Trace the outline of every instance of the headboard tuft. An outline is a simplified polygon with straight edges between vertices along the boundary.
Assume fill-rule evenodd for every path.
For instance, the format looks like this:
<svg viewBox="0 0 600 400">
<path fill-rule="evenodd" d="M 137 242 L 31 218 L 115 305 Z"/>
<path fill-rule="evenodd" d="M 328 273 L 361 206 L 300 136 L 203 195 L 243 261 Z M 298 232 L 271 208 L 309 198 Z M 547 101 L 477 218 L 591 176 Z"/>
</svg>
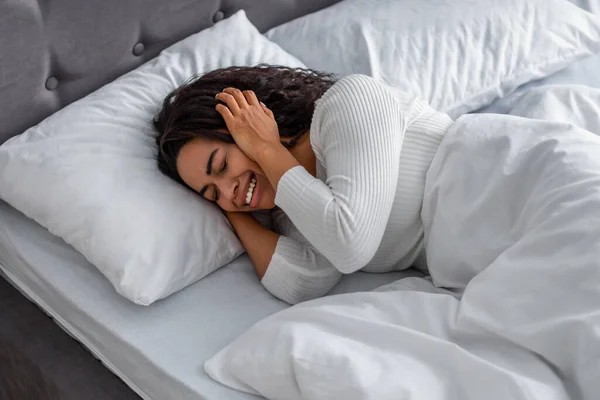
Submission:
<svg viewBox="0 0 600 400">
<path fill-rule="evenodd" d="M 245 9 L 250 20 L 262 31 L 332 4 L 339 0 L 110 0 L 92 1 L 70 0 L 0 0 L 0 143 L 34 125 L 64 106 L 84 96 L 156 56 L 162 49 L 231 15 L 240 9 Z"/>
</svg>

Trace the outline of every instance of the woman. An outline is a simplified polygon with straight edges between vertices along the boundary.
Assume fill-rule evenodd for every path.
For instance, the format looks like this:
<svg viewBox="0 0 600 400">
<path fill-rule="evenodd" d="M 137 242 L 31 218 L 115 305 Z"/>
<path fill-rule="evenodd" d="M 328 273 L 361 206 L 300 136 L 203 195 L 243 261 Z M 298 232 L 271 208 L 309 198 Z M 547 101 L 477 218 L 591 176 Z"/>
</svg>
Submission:
<svg viewBox="0 0 600 400">
<path fill-rule="evenodd" d="M 292 304 L 324 295 L 346 274 L 357 271 L 380 272 L 405 269 L 413 265 L 426 269 L 423 247 L 423 227 L 420 215 L 426 173 L 439 144 L 452 123 L 449 117 L 430 108 L 424 101 L 360 75 L 346 77 L 336 82 L 331 75 L 306 70 L 262 65 L 257 67 L 234 67 L 214 71 L 188 82 L 168 96 L 154 122 L 157 132 L 159 169 L 223 209 L 249 255 L 261 282 L 273 295 Z M 274 231 L 258 222 L 251 213 L 260 210 L 273 210 Z"/>
</svg>

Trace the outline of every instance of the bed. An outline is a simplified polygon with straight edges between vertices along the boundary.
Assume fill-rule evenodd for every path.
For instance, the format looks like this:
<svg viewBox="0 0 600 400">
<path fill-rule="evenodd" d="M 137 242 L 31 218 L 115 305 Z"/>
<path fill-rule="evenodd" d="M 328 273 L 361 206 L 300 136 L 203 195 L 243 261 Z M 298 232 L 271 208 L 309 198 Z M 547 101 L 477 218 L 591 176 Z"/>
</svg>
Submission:
<svg viewBox="0 0 600 400">
<path fill-rule="evenodd" d="M 0 272 L 4 281 L 0 282 L 0 362 L 7 367 L 0 367 L 0 397 L 10 399 L 25 398 L 72 399 L 86 398 L 105 399 L 248 399 L 257 397 L 219 385 L 205 373 L 203 363 L 257 322 L 289 306 L 268 294 L 258 283 L 248 258 L 244 255 L 185 289 L 147 307 L 134 304 L 116 293 L 107 279 L 83 256 L 62 240 L 0 199 Z M 243 9 L 261 32 L 336 3 L 332 0 L 288 1 L 267 0 L 203 1 L 199 0 L 78 2 L 73 0 L 30 2 L 8 0 L 0 3 L 0 35 L 7 39 L 0 46 L 0 85 L 9 88 L 0 98 L 0 143 L 34 125 L 58 110 L 158 55 L 166 47 Z M 506 113 L 531 89 L 560 84 L 577 84 L 600 89 L 600 58 L 600 54 L 571 63 L 564 69 L 543 79 L 531 79 L 515 91 L 476 111 Z M 424 273 L 411 269 L 406 271 L 381 274 L 356 273 L 345 277 L 332 294 L 369 291 L 407 277 L 423 277 Z M 16 80 L 20 85 L 7 85 Z M 50 324 L 47 314 L 56 324 Z"/>
</svg>

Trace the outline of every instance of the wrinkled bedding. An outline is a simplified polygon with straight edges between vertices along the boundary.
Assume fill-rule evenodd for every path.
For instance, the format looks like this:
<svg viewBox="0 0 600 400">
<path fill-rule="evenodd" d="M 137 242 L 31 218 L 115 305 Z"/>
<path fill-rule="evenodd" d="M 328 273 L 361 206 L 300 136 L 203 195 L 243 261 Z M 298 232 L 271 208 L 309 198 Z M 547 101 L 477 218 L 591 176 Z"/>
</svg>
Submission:
<svg viewBox="0 0 600 400">
<path fill-rule="evenodd" d="M 428 174 L 423 213 L 430 271 L 435 285 L 464 290 L 454 328 L 457 337 L 469 334 L 488 339 L 491 344 L 515 346 L 524 352 L 537 355 L 562 378 L 572 398 L 595 398 L 600 392 L 600 277 L 600 138 L 590 132 L 562 122 L 554 122 L 495 115 L 461 117 L 443 143 Z"/>
<path fill-rule="evenodd" d="M 557 84 L 532 89 L 523 94 L 510 108 L 508 114 L 528 118 L 562 122 L 575 125 L 600 136 L 600 89 L 578 84 Z"/>
<path fill-rule="evenodd" d="M 339 295 L 308 302 L 283 311 L 261 321 L 206 363 L 209 376 L 235 389 L 279 399 L 425 399 L 429 400 L 598 399 L 600 386 L 600 136 L 567 122 L 571 108 L 575 121 L 590 129 L 598 122 L 597 108 L 591 107 L 595 93 L 571 85 L 542 93 L 528 93 L 512 108 L 513 115 L 476 114 L 460 117 L 445 137 L 428 173 L 423 210 L 430 279 L 406 278 L 372 292 Z"/>
</svg>

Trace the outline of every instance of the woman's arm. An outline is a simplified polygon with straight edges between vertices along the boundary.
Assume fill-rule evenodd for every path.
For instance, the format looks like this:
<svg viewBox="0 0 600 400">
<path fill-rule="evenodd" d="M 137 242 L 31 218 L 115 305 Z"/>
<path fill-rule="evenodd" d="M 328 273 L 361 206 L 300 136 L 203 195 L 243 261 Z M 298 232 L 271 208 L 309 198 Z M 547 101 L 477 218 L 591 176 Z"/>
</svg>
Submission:
<svg viewBox="0 0 600 400">
<path fill-rule="evenodd" d="M 259 279 L 262 279 L 270 263 L 280 236 L 274 232 L 266 228 L 249 213 L 235 212 L 225 212 L 243 246 L 246 250 L 253 264 Z"/>
<path fill-rule="evenodd" d="M 351 273 L 365 267 L 374 256 L 382 240 L 395 199 L 399 175 L 400 154 L 406 129 L 425 109 L 426 103 L 408 94 L 396 93 L 365 76 L 354 75 L 342 79 L 326 92 L 317 105 L 311 128 L 313 143 L 319 151 L 326 169 L 326 178 L 324 182 L 312 176 L 302 167 L 292 167 L 281 177 L 278 183 L 275 202 L 286 214 L 306 239 L 342 273 Z M 271 158 L 257 160 L 268 176 L 276 161 Z"/>
<path fill-rule="evenodd" d="M 286 236 L 280 235 L 266 228 L 252 216 L 248 213 L 226 213 L 249 255 L 263 286 L 274 296 L 288 303 L 293 304 L 323 296 L 333 288 L 341 278 L 341 274 L 305 240 L 283 213 L 279 213 L 275 224 Z"/>
</svg>

